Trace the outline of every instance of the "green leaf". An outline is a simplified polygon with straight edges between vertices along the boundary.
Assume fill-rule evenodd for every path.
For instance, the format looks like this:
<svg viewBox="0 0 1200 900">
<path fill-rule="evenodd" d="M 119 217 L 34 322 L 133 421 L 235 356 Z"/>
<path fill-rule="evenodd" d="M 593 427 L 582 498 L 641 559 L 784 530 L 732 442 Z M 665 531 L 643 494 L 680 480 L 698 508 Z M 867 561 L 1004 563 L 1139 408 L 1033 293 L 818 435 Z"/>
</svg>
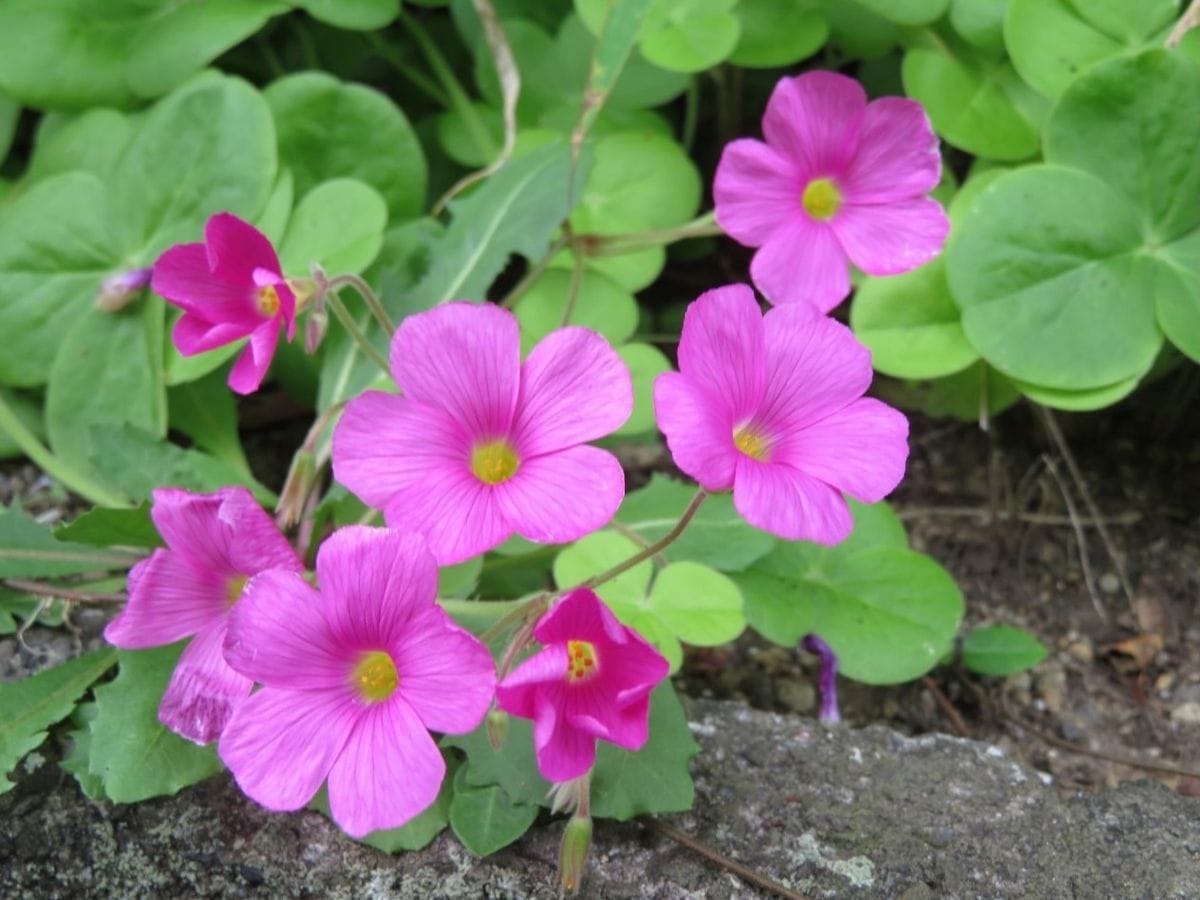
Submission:
<svg viewBox="0 0 1200 900">
<path fill-rule="evenodd" d="M 1064 91 L 1046 127 L 1046 161 L 1088 171 L 1141 209 L 1148 243 L 1165 244 L 1195 230 L 1200 223 L 1200 156 L 1200 79 L 1194 66 L 1178 54 L 1157 48 L 1131 58 L 1122 58 L 1096 66 Z"/>
<path fill-rule="evenodd" d="M 1162 249 L 1160 258 L 1171 267 L 1164 271 L 1157 307 L 1158 320 L 1167 337 L 1182 351 L 1200 363 L 1200 300 L 1200 239 L 1200 228 L 1188 236 Z"/>
<path fill-rule="evenodd" d="M 642 28 L 640 47 L 647 60 L 667 70 L 688 73 L 703 71 L 725 60 L 738 44 L 740 33 L 740 21 L 732 11 L 738 0 L 656 0 L 647 13 Z"/>
<path fill-rule="evenodd" d="M 798 2 L 794 0 L 741 0 L 736 10 L 740 23 L 740 35 L 736 48 L 729 58 L 730 62 L 738 66 L 768 68 L 790 65 L 810 56 L 820 49 L 829 35 L 828 23 L 814 3 Z"/>
<path fill-rule="evenodd" d="M 136 507 L 129 509 L 113 509 L 95 507 L 82 514 L 78 518 L 54 531 L 53 535 L 57 541 L 98 546 L 113 546 L 147 548 L 156 548 L 164 545 L 150 516 L 150 502 L 143 502 Z"/>
<path fill-rule="evenodd" d="M 0 387 L 0 403 L 9 408 L 19 424 L 41 442 L 45 443 L 45 430 L 41 396 L 26 394 Z M 0 459 L 22 458 L 25 454 L 17 442 L 5 429 L 0 428 Z"/>
<path fill-rule="evenodd" d="M 618 354 L 629 369 L 633 381 L 634 407 L 629 419 L 616 431 L 615 435 L 641 434 L 652 430 L 656 426 L 653 403 L 653 385 L 658 376 L 672 369 L 670 362 L 662 351 L 650 344 L 630 343 L 616 348 Z"/>
<path fill-rule="evenodd" d="M 168 392 L 171 427 L 185 433 L 199 447 L 248 476 L 252 475 L 242 447 L 238 431 L 237 400 L 227 385 L 224 373 L 215 372 L 197 380 L 172 387 Z"/>
<path fill-rule="evenodd" d="M 214 491 L 224 486 L 240 484 L 249 488 L 261 504 L 274 505 L 275 495 L 240 470 L 208 454 L 167 443 L 146 432 L 128 425 L 119 427 L 93 426 L 90 433 L 91 463 L 107 482 L 135 502 L 148 499 L 155 488 L 167 485 L 198 491 Z"/>
<path fill-rule="evenodd" d="M 586 327 L 602 335 L 615 347 L 631 337 L 638 326 L 638 306 L 632 294 L 600 272 L 584 269 L 577 296 L 571 312 L 569 324 Z M 572 274 L 562 269 L 547 269 L 532 284 L 513 308 L 520 323 L 522 350 L 525 355 L 544 337 L 563 325 Z"/>
<path fill-rule="evenodd" d="M 1146 373 L 1163 342 L 1153 308 L 1162 265 L 1145 252 L 1138 211 L 1103 181 L 1083 171 L 1041 164 L 1002 174 L 972 205 L 946 255 L 951 290 L 963 313 L 963 328 L 972 344 L 988 362 L 1010 377 L 1056 389 L 1081 390 L 1108 385 Z"/>
<path fill-rule="evenodd" d="M 1142 375 L 1137 375 L 1110 385 L 1081 390 L 1067 390 L 1048 387 L 1014 379 L 1013 384 L 1028 398 L 1042 405 L 1066 411 L 1089 411 L 1103 408 L 1112 405 L 1130 394 L 1141 381 Z"/>
<path fill-rule="evenodd" d="M 735 511 L 730 494 L 715 494 L 706 499 L 682 535 L 661 553 L 668 562 L 687 560 L 700 562 L 726 572 L 739 571 L 768 553 L 777 544 L 774 537 L 747 524 Z M 695 494 L 695 488 L 655 473 L 647 486 L 627 494 L 615 517 L 617 523 L 633 532 L 649 544 L 661 539 L 672 529 Z"/>
<path fill-rule="evenodd" d="M 745 572 L 734 576 L 743 591 L 746 616 L 752 626 L 770 640 L 792 647 L 807 633 L 819 634 L 838 653 L 840 670 L 849 678 L 872 684 L 898 683 L 916 678 L 931 669 L 950 648 L 963 613 L 963 597 L 949 574 L 928 556 L 895 546 L 893 532 L 871 529 L 833 548 L 804 543 L 783 543 Z M 863 507 L 854 506 L 855 517 L 863 515 Z"/>
<path fill-rule="evenodd" d="M 123 554 L 103 552 L 87 544 L 56 540 L 55 535 L 17 509 L 0 507 L 0 578 L 42 578 L 69 575 L 94 571 L 126 568 L 137 559 Z"/>
<path fill-rule="evenodd" d="M 990 415 L 996 415 L 1010 407 L 1021 397 L 1021 390 L 1010 380 L 981 360 L 959 372 L 930 381 L 880 382 L 875 386 L 879 397 L 889 403 L 908 409 L 916 409 L 933 418 L 951 417 L 967 421 L 979 421 L 984 410 Z"/>
<path fill-rule="evenodd" d="M 49 727 L 69 715 L 84 692 L 116 662 L 116 651 L 106 649 L 86 654 L 22 680 L 0 685 L 0 709 L 4 709 L 4 718 L 0 725 L 0 763 L 3 773 L 9 773 L 23 756 L 40 745 L 45 738 Z M 0 781 L 0 793 L 6 792 L 14 786 L 5 776 Z"/>
<path fill-rule="evenodd" d="M 649 597 L 649 607 L 675 636 L 686 643 L 698 646 L 714 646 L 735 640 L 745 628 L 742 594 L 736 583 L 726 576 L 700 563 L 685 561 L 668 565 L 658 573 Z"/>
<path fill-rule="evenodd" d="M 278 134 L 280 162 L 294 172 L 296 193 L 302 196 L 328 178 L 353 177 L 375 188 L 386 200 L 391 220 L 399 220 L 419 215 L 425 206 L 427 171 L 425 157 L 415 133 L 403 111 L 383 93 L 361 85 L 342 82 L 324 73 L 306 72 L 283 77 L 265 88 L 263 95 L 272 110 Z"/>
<path fill-rule="evenodd" d="M 553 568 L 555 583 L 562 589 L 570 588 L 623 562 L 643 549 L 627 537 L 612 531 L 601 531 L 593 533 L 562 549 L 555 558 Z M 653 572 L 653 562 L 644 560 L 623 573 L 599 586 L 596 592 L 609 604 L 643 606 Z"/>
<path fill-rule="evenodd" d="M 45 413 L 50 446 L 55 455 L 73 468 L 92 474 L 91 427 L 98 425 L 115 427 L 127 424 L 162 438 L 167 434 L 166 399 L 163 366 L 163 301 L 154 297 L 116 314 L 90 308 L 77 320 L 62 341 L 49 374 Z"/>
<path fill-rule="evenodd" d="M 1039 145 L 1039 122 L 1046 103 L 1026 86 L 1007 62 L 992 62 L 975 58 L 970 54 L 953 55 L 945 43 L 935 48 L 915 47 L 905 54 L 902 70 L 905 92 L 924 105 L 938 134 L 955 146 L 981 157 L 1000 160 L 1021 160 L 1037 154 Z"/>
<path fill-rule="evenodd" d="M 320 263 L 325 270 L 333 274 L 360 273 L 374 261 L 383 243 L 383 234 L 387 221 L 387 208 L 381 196 L 364 182 L 343 178 L 325 182 L 310 190 L 299 203 L 290 220 L 279 253 L 282 267 L 289 272 L 308 272 L 312 263 Z"/>
<path fill-rule="evenodd" d="M 148 650 L 119 652 L 120 668 L 116 680 L 95 689 L 96 716 L 89 726 L 90 742 L 89 772 L 102 780 L 105 795 L 115 802 L 126 803 L 172 794 L 219 771 L 220 763 L 214 746 L 201 747 L 174 734 L 158 721 L 157 710 L 184 643 Z"/>
<path fill-rule="evenodd" d="M 93 800 L 104 800 L 103 780 L 91 773 L 88 767 L 91 750 L 91 738 L 90 725 L 98 713 L 95 702 L 86 702 L 78 705 L 71 717 L 71 721 L 75 728 L 68 733 L 72 743 L 70 749 L 60 763 L 63 769 L 75 777 L 84 795 Z"/>
<path fill-rule="evenodd" d="M 952 26 L 963 39 L 979 48 L 991 51 L 1003 51 L 1004 45 L 1003 24 L 1008 0 L 951 0 L 949 18 Z"/>
<path fill-rule="evenodd" d="M 259 30 L 269 18 L 286 10 L 287 4 L 273 0 L 206 0 L 202 3 L 167 0 L 106 0 L 102 5 L 86 0 L 9 0 L 0 7 L 0 89 L 36 108 L 78 108 L 107 105 L 126 106 L 162 95 L 208 64 L 225 50 Z"/>
<path fill-rule="evenodd" d="M 857 0 L 863 7 L 884 18 L 902 25 L 925 25 L 941 17 L 949 4 L 949 0 Z"/>
<path fill-rule="evenodd" d="M 666 71 L 648 62 L 640 51 L 635 49 L 628 57 L 609 95 L 606 112 L 601 115 L 599 122 L 611 117 L 614 110 L 643 110 L 664 105 L 686 90 L 690 79 L 686 74 Z M 577 119 L 578 101 L 590 71 L 590 62 L 597 51 L 594 33 L 602 29 L 603 21 L 594 22 L 595 28 L 591 32 L 580 16 L 572 13 L 562 23 L 556 41 L 555 53 L 563 70 L 572 72 L 570 78 L 564 79 L 563 89 L 570 92 L 576 114 L 568 126 L 573 129 Z M 644 0 L 620 1 L 612 6 L 624 17 L 639 7 Z M 620 35 L 615 31 L 606 37 L 605 55 L 615 57 Z M 605 8 L 601 6 L 597 9 L 602 17 Z"/>
<path fill-rule="evenodd" d="M 645 15 L 653 0 L 615 0 L 610 3 L 598 32 L 583 94 L 585 101 L 578 128 L 580 134 L 587 134 L 616 86 L 627 62 L 631 58 Z"/>
<path fill-rule="evenodd" d="M 391 23 L 398 16 L 401 0 L 295 0 L 296 4 L 305 10 L 316 19 L 338 27 L 357 30 L 370 30 L 379 29 Z"/>
<path fill-rule="evenodd" d="M 1006 676 L 1030 669 L 1046 658 L 1048 650 L 1035 637 L 1026 631 L 1008 626 L 997 625 L 975 629 L 966 635 L 963 642 L 963 663 L 969 670 L 983 675 Z"/>
<path fill-rule="evenodd" d="M 477 585 L 484 558 L 479 556 L 458 564 L 439 569 L 438 588 L 437 597 L 460 599 L 466 597 L 473 593 Z"/>
<path fill-rule="evenodd" d="M 53 175 L 82 170 L 104 179 L 110 175 L 136 127 L 137 117 L 110 109 L 90 109 L 76 116 L 53 114 L 44 115 L 36 131 L 34 150 L 25 177 L 30 182 L 47 178 Z"/>
<path fill-rule="evenodd" d="M 14 138 L 17 124 L 22 106 L 9 97 L 0 92 L 0 163 L 4 162 L 8 154 Z"/>
<path fill-rule="evenodd" d="M 1178 11 L 1178 0 L 1087 0 L 1010 0 L 1004 23 L 1005 42 L 1014 65 L 1024 80 L 1049 98 L 1057 97 L 1076 76 L 1092 64 L 1150 44 L 1159 44 Z"/>
<path fill-rule="evenodd" d="M 500 786 L 472 787 L 465 781 L 461 770 L 456 779 L 449 810 L 450 826 L 466 848 L 477 856 L 486 856 L 510 844 L 527 831 L 537 817 L 538 805 L 514 802 Z"/>
</svg>

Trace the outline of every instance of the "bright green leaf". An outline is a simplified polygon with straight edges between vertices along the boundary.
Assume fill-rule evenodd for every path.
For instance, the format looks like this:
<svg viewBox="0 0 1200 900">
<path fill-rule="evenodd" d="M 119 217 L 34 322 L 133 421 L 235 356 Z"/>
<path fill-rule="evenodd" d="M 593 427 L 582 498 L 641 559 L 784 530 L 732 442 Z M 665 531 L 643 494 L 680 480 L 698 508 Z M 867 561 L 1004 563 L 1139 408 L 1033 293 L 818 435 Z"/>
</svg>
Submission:
<svg viewBox="0 0 1200 900">
<path fill-rule="evenodd" d="M 954 374 L 929 381 L 881 382 L 876 386 L 879 397 L 889 403 L 907 409 L 916 409 L 933 418 L 951 417 L 967 421 L 979 421 L 984 412 L 994 416 L 1012 406 L 1022 395 L 1014 383 L 981 360 Z"/>
<path fill-rule="evenodd" d="M 599 333 L 616 347 L 632 336 L 637 326 L 638 309 L 635 297 L 620 285 L 599 272 L 584 269 L 568 324 L 586 327 Z M 562 269 L 547 269 L 528 289 L 515 306 L 514 311 L 521 325 L 522 351 L 527 354 L 538 341 L 563 325 L 572 274 Z"/>
<path fill-rule="evenodd" d="M 1048 650 L 1035 637 L 1026 631 L 1008 626 L 997 625 L 975 629 L 965 636 L 962 647 L 963 663 L 967 669 L 982 675 L 1006 676 L 1030 669 L 1046 658 Z"/>
<path fill-rule="evenodd" d="M 455 565 L 439 568 L 437 597 L 459 599 L 467 597 L 475 591 L 482 565 L 483 560 L 480 555 Z"/>
<path fill-rule="evenodd" d="M 949 4 L 949 0 L 856 0 L 864 7 L 882 17 L 901 25 L 925 25 L 941 17 Z"/>
<path fill-rule="evenodd" d="M 713 646 L 734 640 L 744 630 L 746 622 L 742 609 L 743 603 L 740 589 L 730 578 L 700 563 L 684 561 L 668 565 L 657 574 L 649 599 L 649 606 L 675 636 L 687 643 L 699 646 Z"/>
<path fill-rule="evenodd" d="M 400 7 L 400 0 L 293 0 L 299 6 L 319 20 L 338 27 L 357 30 L 370 30 L 379 29 L 389 24 L 397 17 Z"/>
<path fill-rule="evenodd" d="M 86 654 L 21 680 L 0 685 L 0 707 L 5 713 L 0 728 L 0 773 L 8 774 L 23 756 L 40 745 L 46 736 L 48 727 L 68 716 L 74 709 L 80 696 L 116 662 L 116 651 L 106 649 Z M 14 785 L 5 777 L 0 777 L 0 793 L 6 792 Z"/>
<path fill-rule="evenodd" d="M 299 203 L 290 220 L 279 253 L 281 264 L 286 272 L 307 273 L 313 263 L 319 263 L 330 275 L 346 273 L 358 274 L 371 264 L 379 253 L 387 220 L 387 208 L 381 196 L 367 184 L 352 179 L 342 178 L 322 183 L 307 193 Z"/>
<path fill-rule="evenodd" d="M 623 562 L 643 549 L 627 537 L 612 531 L 601 531 L 593 533 L 562 549 L 555 558 L 553 566 L 554 579 L 559 588 L 565 589 L 581 583 Z M 619 604 L 643 605 L 653 571 L 653 564 L 648 560 L 644 560 L 625 572 L 599 586 L 596 592 L 608 602 Z"/>
<path fill-rule="evenodd" d="M 977 47 L 991 51 L 1002 51 L 1004 47 L 1003 24 L 1008 0 L 951 0 L 949 18 L 952 26 L 963 39 Z"/>
<path fill-rule="evenodd" d="M 740 23 L 740 35 L 736 48 L 729 58 L 729 62 L 740 66 L 766 68 L 790 65 L 811 56 L 823 45 L 829 34 L 828 22 L 815 3 L 807 3 L 796 0 L 741 0 L 736 10 Z"/>
<path fill-rule="evenodd" d="M 40 180 L 58 174 L 80 170 L 89 172 L 103 179 L 108 177 L 135 130 L 138 117 L 105 108 L 89 110 L 76 116 L 48 114 L 42 118 L 36 131 L 34 149 L 26 174 L 28 181 Z"/>
<path fill-rule="evenodd" d="M 640 434 L 651 430 L 655 425 L 653 402 L 653 385 L 658 376 L 672 369 L 670 362 L 662 351 L 652 345 L 639 343 L 630 343 L 617 348 L 617 353 L 628 367 L 633 380 L 634 406 L 632 414 L 623 426 L 616 431 L 617 435 Z"/>
<path fill-rule="evenodd" d="M 689 73 L 703 71 L 723 61 L 737 46 L 740 34 L 740 21 L 732 10 L 738 0 L 655 0 L 647 14 L 642 27 L 640 47 L 647 60 L 666 70 Z"/>
</svg>

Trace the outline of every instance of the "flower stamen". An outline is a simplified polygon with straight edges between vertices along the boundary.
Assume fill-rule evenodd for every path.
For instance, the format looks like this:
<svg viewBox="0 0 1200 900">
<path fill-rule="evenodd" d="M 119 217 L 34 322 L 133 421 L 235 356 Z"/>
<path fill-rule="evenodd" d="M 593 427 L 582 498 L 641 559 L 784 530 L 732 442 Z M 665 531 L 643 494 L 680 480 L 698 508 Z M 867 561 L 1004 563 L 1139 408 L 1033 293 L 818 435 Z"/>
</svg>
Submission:
<svg viewBox="0 0 1200 900">
<path fill-rule="evenodd" d="M 369 703 L 376 703 L 387 699 L 397 690 L 399 679 L 395 663 L 389 654 L 383 651 L 371 651 L 364 654 L 353 670 L 351 678 L 354 686 L 363 700 Z"/>
<path fill-rule="evenodd" d="M 514 450 L 507 441 L 498 440 L 478 445 L 472 451 L 470 463 L 472 473 L 481 481 L 489 485 L 496 485 L 507 481 L 514 476 L 520 465 L 519 460 Z"/>
<path fill-rule="evenodd" d="M 734 430 L 733 441 L 736 448 L 745 455 L 757 461 L 767 461 L 771 445 L 770 439 L 759 430 L 748 424 Z"/>
<path fill-rule="evenodd" d="M 249 579 L 248 575 L 238 575 L 230 578 L 227 582 L 226 597 L 229 605 L 233 606 L 240 598 Z"/>
<path fill-rule="evenodd" d="M 596 651 L 594 646 L 591 642 L 578 640 L 567 641 L 568 660 L 567 679 L 569 683 L 576 683 L 590 678 L 596 675 L 599 669 Z"/>
<path fill-rule="evenodd" d="M 255 301 L 258 312 L 266 318 L 270 318 L 278 314 L 280 307 L 280 299 L 276 288 L 273 284 L 257 288 Z"/>
<path fill-rule="evenodd" d="M 809 182 L 804 189 L 802 197 L 802 204 L 805 210 L 812 218 L 822 221 L 826 221 L 832 218 L 838 211 L 843 201 L 843 196 L 832 178 L 818 178 Z"/>
</svg>

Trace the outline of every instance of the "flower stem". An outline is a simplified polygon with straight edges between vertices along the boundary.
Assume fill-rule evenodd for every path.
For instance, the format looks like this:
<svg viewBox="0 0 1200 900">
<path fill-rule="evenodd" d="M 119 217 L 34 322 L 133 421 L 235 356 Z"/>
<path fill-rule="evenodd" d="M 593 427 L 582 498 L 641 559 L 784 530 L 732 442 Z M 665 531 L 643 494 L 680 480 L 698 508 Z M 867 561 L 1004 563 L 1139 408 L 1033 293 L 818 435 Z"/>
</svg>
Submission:
<svg viewBox="0 0 1200 900">
<path fill-rule="evenodd" d="M 701 486 L 672 529 L 660 539 L 619 564 L 584 582 L 578 586 L 594 588 L 615 578 L 647 559 L 652 558 L 678 539 L 694 517 L 702 503 L 709 495 Z"/>
<path fill-rule="evenodd" d="M 344 304 L 335 291 L 329 291 L 327 297 L 327 303 L 343 326 L 361 347 L 366 355 L 376 363 L 384 373 L 390 376 L 391 372 L 388 362 L 371 343 L 349 313 Z"/>
<path fill-rule="evenodd" d="M 534 265 L 527 272 L 515 286 L 504 296 L 499 305 L 507 309 L 512 309 L 513 307 L 547 268 L 552 260 L 556 256 L 570 244 L 570 238 L 565 235 L 555 241 L 544 256 Z"/>
<path fill-rule="evenodd" d="M 572 241 L 571 250 L 573 261 L 572 271 L 560 326 L 565 327 L 569 325 L 577 302 L 581 287 L 585 263 L 583 255 Z M 569 223 L 563 226 L 568 229 L 569 235 Z"/>
<path fill-rule="evenodd" d="M 93 503 L 103 506 L 125 508 L 130 506 L 128 500 L 121 496 L 110 492 L 108 488 L 92 480 L 90 476 L 71 467 L 50 451 L 24 424 L 0 394 L 0 432 L 6 433 L 23 453 L 41 469 L 67 488 Z"/>
<path fill-rule="evenodd" d="M 816 654 L 820 660 L 820 668 L 818 682 L 820 697 L 819 719 L 823 722 L 836 723 L 841 721 L 838 704 L 836 681 L 838 662 L 836 654 L 830 646 L 815 633 L 810 633 L 802 639 L 801 646 L 805 651 Z"/>
<path fill-rule="evenodd" d="M 589 256 L 609 256 L 620 255 L 651 247 L 667 245 L 685 239 L 724 234 L 715 219 L 715 211 L 711 211 L 685 224 L 669 228 L 614 235 L 580 235 L 577 240 L 578 246 Z"/>
<path fill-rule="evenodd" d="M 330 278 L 326 290 L 335 291 L 345 286 L 353 288 L 362 298 L 377 321 L 390 337 L 395 332 L 396 326 L 384 308 L 381 301 L 364 279 L 351 273 L 347 273 Z"/>
</svg>

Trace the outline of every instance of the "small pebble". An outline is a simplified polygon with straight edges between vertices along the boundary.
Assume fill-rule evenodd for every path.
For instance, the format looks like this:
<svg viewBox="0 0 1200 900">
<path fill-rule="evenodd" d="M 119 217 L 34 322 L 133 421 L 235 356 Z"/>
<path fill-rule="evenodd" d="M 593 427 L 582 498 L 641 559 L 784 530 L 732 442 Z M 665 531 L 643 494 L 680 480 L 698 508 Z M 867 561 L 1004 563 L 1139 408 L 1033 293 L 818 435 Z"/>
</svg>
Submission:
<svg viewBox="0 0 1200 900">
<path fill-rule="evenodd" d="M 1179 724 L 1192 725 L 1200 724 L 1200 702 L 1188 702 L 1174 708 L 1171 713 L 1171 720 Z"/>
<path fill-rule="evenodd" d="M 1066 649 L 1068 654 L 1078 661 L 1085 663 L 1091 662 L 1094 658 L 1094 649 L 1091 641 L 1086 638 L 1082 638 L 1069 644 Z"/>
<path fill-rule="evenodd" d="M 1065 704 L 1066 674 L 1060 670 L 1053 670 L 1038 675 L 1035 681 L 1035 687 L 1037 694 L 1042 700 L 1049 711 L 1056 714 L 1061 712 Z"/>
<path fill-rule="evenodd" d="M 1121 588 L 1120 581 L 1116 575 L 1112 573 L 1104 573 L 1098 580 L 1098 586 L 1104 593 L 1111 594 L 1116 594 Z"/>
</svg>

